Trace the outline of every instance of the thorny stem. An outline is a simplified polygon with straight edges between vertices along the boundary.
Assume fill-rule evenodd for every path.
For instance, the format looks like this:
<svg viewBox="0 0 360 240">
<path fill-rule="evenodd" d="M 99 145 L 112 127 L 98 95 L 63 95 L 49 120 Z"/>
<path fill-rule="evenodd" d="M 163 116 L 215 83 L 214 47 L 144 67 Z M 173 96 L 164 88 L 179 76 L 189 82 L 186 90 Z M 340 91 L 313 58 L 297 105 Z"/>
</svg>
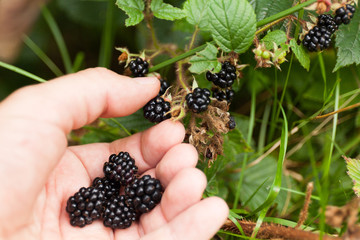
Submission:
<svg viewBox="0 0 360 240">
<path fill-rule="evenodd" d="M 257 35 L 261 33 L 271 27 L 277 24 L 287 18 L 287 16 L 283 17 L 277 20 L 266 25 L 255 32 L 255 35 Z"/>
<path fill-rule="evenodd" d="M 191 41 L 189 45 L 189 49 L 187 50 L 191 50 L 195 41 L 197 34 L 199 30 L 198 26 L 196 26 L 193 34 L 192 37 Z"/>
<path fill-rule="evenodd" d="M 257 23 L 256 27 L 261 27 L 266 25 L 272 22 L 285 17 L 298 11 L 305 7 L 306 7 L 316 2 L 318 0 L 310 0 L 303 3 L 302 3 L 290 8 L 279 13 L 264 19 L 258 22 Z M 193 55 L 194 54 L 199 51 L 203 50 L 206 46 L 208 44 L 204 44 L 196 48 L 190 50 L 182 54 L 158 64 L 153 67 L 149 69 L 149 72 L 152 72 L 181 60 Z M 215 41 L 208 42 L 212 44 L 215 43 L 213 42 Z"/>
<path fill-rule="evenodd" d="M 187 93 L 190 93 L 190 91 L 186 83 L 183 74 L 184 76 L 183 69 L 183 62 L 181 61 L 180 60 L 177 64 L 177 79 L 179 83 L 180 83 L 184 90 L 186 90 Z"/>
<path fill-rule="evenodd" d="M 159 45 L 156 36 L 155 31 L 153 25 L 153 18 L 152 14 L 150 10 L 151 0 L 146 0 L 145 21 L 146 19 L 147 27 L 149 28 L 151 35 L 153 44 L 156 49 L 159 49 Z"/>
</svg>

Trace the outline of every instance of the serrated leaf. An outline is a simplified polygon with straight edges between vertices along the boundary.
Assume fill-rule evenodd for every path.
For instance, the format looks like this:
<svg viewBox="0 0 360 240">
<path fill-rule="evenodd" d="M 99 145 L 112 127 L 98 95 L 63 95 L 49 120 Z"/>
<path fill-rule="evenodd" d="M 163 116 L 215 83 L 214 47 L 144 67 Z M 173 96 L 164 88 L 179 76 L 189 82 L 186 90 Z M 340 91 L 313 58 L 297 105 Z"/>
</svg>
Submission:
<svg viewBox="0 0 360 240">
<path fill-rule="evenodd" d="M 194 56 L 190 58 L 191 67 L 189 68 L 190 72 L 194 73 L 199 74 L 206 71 L 218 72 L 221 68 L 221 63 L 217 60 L 217 56 L 218 50 L 215 46 L 209 43 L 207 43 L 207 47 L 203 50 L 199 52 Z"/>
<path fill-rule="evenodd" d="M 346 165 L 348 170 L 348 174 L 353 181 L 354 186 L 353 189 L 355 193 L 359 198 L 360 196 L 360 160 L 348 158 L 344 156 L 345 162 L 346 160 Z"/>
<path fill-rule="evenodd" d="M 336 42 L 335 46 L 338 48 L 337 55 L 337 59 L 335 67 L 333 71 L 334 72 L 341 68 L 355 63 L 356 65 L 360 64 L 360 11 L 356 11 L 353 18 L 351 20 L 350 24 L 346 25 L 342 25 L 337 32 L 336 37 Z"/>
<path fill-rule="evenodd" d="M 255 36 L 256 24 L 256 17 L 252 6 L 245 0 L 210 0 L 208 10 L 209 18 L 209 27 L 212 33 L 214 39 L 221 49 L 227 52 L 233 51 L 237 53 L 244 53 L 252 43 Z"/>
<path fill-rule="evenodd" d="M 136 25 L 141 22 L 144 18 L 144 16 L 143 12 L 145 7 L 144 2 L 143 0 L 116 0 L 116 5 L 126 13 L 126 14 L 130 17 L 126 19 L 125 24 L 127 26 L 131 26 Z"/>
<path fill-rule="evenodd" d="M 151 1 L 151 5 L 150 7 L 155 17 L 162 19 L 169 20 L 173 21 L 173 20 L 177 19 L 181 19 L 185 17 L 185 14 L 182 9 L 177 8 L 172 6 L 172 5 L 165 3 L 164 4 L 162 0 L 153 0 Z"/>
<path fill-rule="evenodd" d="M 267 50 L 272 50 L 274 47 L 274 43 L 278 46 L 279 46 L 287 41 L 287 37 L 285 32 L 281 30 L 274 30 L 276 31 L 272 31 L 267 34 L 266 35 L 261 41 L 264 43 Z"/>
<path fill-rule="evenodd" d="M 290 42 L 290 46 L 293 52 L 299 61 L 302 66 L 308 71 L 309 71 L 310 63 L 310 59 L 308 54 L 302 45 L 298 45 L 295 39 L 292 39 Z"/>
<path fill-rule="evenodd" d="M 272 1 L 266 0 L 257 0 L 253 3 L 255 10 L 256 16 L 258 21 L 271 16 L 275 14 L 285 10 L 291 7 L 292 7 L 293 1 L 285 0 L 270 0 Z"/>
<path fill-rule="evenodd" d="M 186 14 L 186 20 L 191 24 L 197 26 L 202 30 L 206 30 L 208 26 L 208 19 L 207 10 L 209 1 L 207 0 L 187 0 L 184 5 L 183 9 L 185 14 Z"/>
</svg>

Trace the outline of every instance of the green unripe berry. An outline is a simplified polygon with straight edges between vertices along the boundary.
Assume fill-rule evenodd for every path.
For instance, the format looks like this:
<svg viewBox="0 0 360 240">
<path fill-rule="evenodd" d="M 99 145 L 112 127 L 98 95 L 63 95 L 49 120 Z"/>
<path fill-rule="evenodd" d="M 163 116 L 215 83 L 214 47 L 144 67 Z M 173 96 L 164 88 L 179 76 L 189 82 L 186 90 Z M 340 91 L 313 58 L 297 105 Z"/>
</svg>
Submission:
<svg viewBox="0 0 360 240">
<path fill-rule="evenodd" d="M 254 52 L 256 56 L 261 56 L 263 52 L 262 51 L 261 49 L 255 49 Z"/>
<path fill-rule="evenodd" d="M 261 55 L 263 59 L 270 59 L 270 55 L 271 56 L 269 51 L 265 50 L 267 51 L 263 51 L 262 55 Z"/>
</svg>

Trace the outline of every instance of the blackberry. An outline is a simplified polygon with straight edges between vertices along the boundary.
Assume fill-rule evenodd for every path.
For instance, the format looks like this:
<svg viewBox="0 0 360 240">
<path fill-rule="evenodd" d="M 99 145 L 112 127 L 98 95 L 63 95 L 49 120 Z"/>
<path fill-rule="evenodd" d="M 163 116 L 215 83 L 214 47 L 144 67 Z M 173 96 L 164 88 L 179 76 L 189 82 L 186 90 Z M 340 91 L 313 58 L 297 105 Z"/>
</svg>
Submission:
<svg viewBox="0 0 360 240">
<path fill-rule="evenodd" d="M 118 196 L 120 191 L 121 185 L 119 182 L 115 182 L 108 179 L 104 177 L 105 178 L 103 178 L 98 177 L 93 180 L 92 187 L 96 188 L 104 192 L 105 200 L 108 200 L 114 196 Z"/>
<path fill-rule="evenodd" d="M 134 180 L 138 171 L 138 169 L 136 165 L 135 164 L 135 160 L 130 156 L 128 152 L 121 152 L 117 155 L 113 154 L 109 157 L 109 161 L 104 163 L 103 170 L 104 173 L 106 178 L 112 181 L 118 182 L 122 185 L 125 186 L 130 183 Z"/>
<path fill-rule="evenodd" d="M 321 27 L 316 26 L 308 32 L 305 36 L 302 42 L 304 47 L 305 47 L 311 52 L 315 51 L 322 50 L 329 48 L 331 43 L 331 33 L 327 28 L 323 26 Z"/>
<path fill-rule="evenodd" d="M 165 80 L 160 79 L 161 84 L 160 89 L 158 96 L 159 96 L 163 95 L 170 86 Z"/>
<path fill-rule="evenodd" d="M 162 98 L 162 97 L 158 96 L 151 100 L 145 105 L 143 109 L 144 117 L 150 121 L 151 122 L 161 122 L 171 117 L 171 114 L 167 113 L 171 109 L 170 102 L 166 101 Z"/>
<path fill-rule="evenodd" d="M 228 121 L 227 125 L 230 130 L 235 129 L 236 125 L 235 118 L 234 117 L 230 115 L 229 118 L 229 123 Z"/>
<path fill-rule="evenodd" d="M 335 13 L 336 14 L 334 18 L 335 21 L 337 25 L 345 24 L 349 24 L 350 23 L 350 19 L 354 17 L 353 16 L 355 12 L 355 7 L 349 4 L 348 3 L 345 7 L 341 7 L 336 10 Z"/>
<path fill-rule="evenodd" d="M 224 92 L 220 90 L 217 90 L 217 89 L 213 91 L 213 97 L 215 98 L 219 101 L 227 100 L 225 101 L 230 102 L 231 102 L 233 98 L 235 93 L 234 92 L 234 91 L 230 89 L 226 89 L 226 91 Z"/>
<path fill-rule="evenodd" d="M 195 88 L 193 92 L 186 95 L 186 99 L 188 107 L 194 112 L 197 113 L 205 111 L 210 103 L 210 92 L 208 89 L 204 88 Z"/>
<path fill-rule="evenodd" d="M 219 73 L 216 73 L 212 74 L 209 70 L 206 74 L 206 77 L 208 80 L 213 82 L 213 83 L 221 88 L 224 88 L 229 87 L 233 84 L 237 77 L 236 73 L 236 69 L 235 66 L 231 65 L 231 63 L 227 61 L 226 60 L 223 64 L 222 62 L 222 67 Z"/>
<path fill-rule="evenodd" d="M 126 205 L 125 202 L 125 196 L 123 195 L 118 195 L 120 196 L 115 196 L 109 201 L 105 204 L 105 209 L 103 215 L 103 222 L 104 226 L 113 228 L 114 229 L 123 229 L 127 228 L 131 226 L 132 222 L 136 220 L 136 214 L 133 208 Z"/>
<path fill-rule="evenodd" d="M 70 225 L 75 226 L 84 227 L 85 225 L 90 224 L 95 220 L 100 218 L 103 211 L 104 200 L 105 200 L 104 192 L 98 189 L 91 187 L 86 188 L 82 187 L 79 191 L 69 198 L 67 202 L 66 210 L 69 214 L 70 218 Z"/>
<path fill-rule="evenodd" d="M 153 209 L 160 201 L 162 197 L 163 189 L 159 180 L 151 177 L 150 175 L 144 175 L 143 177 L 135 179 L 133 183 L 129 185 L 125 188 L 126 204 L 129 206 L 134 208 L 137 213 L 146 213 Z"/>
<path fill-rule="evenodd" d="M 332 35 L 338 28 L 338 26 L 335 21 L 333 17 L 329 14 L 322 14 L 318 16 L 317 26 L 320 27 L 325 27 Z"/>
<path fill-rule="evenodd" d="M 149 63 L 145 60 L 139 57 L 135 58 L 137 59 L 131 61 L 129 65 L 129 67 L 134 77 L 143 77 L 148 73 L 149 67 Z"/>
</svg>

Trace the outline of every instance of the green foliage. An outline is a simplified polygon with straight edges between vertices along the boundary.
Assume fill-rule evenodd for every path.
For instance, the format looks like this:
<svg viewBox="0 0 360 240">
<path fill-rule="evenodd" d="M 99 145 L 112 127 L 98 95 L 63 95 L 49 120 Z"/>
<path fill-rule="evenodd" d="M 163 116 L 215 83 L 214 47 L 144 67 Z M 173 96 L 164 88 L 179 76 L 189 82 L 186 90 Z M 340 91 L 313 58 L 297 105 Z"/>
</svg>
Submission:
<svg viewBox="0 0 360 240">
<path fill-rule="evenodd" d="M 254 7 L 256 15 L 258 21 L 264 19 L 287 9 L 291 8 L 291 7 L 293 3 L 292 1 L 284 0 L 275 0 L 271 1 L 267 0 L 255 0 L 257 1 L 252 1 L 252 4 Z"/>
<path fill-rule="evenodd" d="M 354 185 L 353 189 L 355 193 L 359 198 L 360 194 L 360 160 L 356 159 L 352 159 L 350 158 L 344 157 L 346 161 L 346 165 L 348 170 L 348 174 L 352 180 Z"/>
<path fill-rule="evenodd" d="M 293 39 L 290 41 L 290 45 L 291 49 L 299 61 L 301 65 L 302 66 L 308 71 L 309 71 L 310 65 L 310 59 L 308 54 L 302 45 L 298 45 L 295 39 Z"/>
<path fill-rule="evenodd" d="M 172 6 L 172 5 L 164 3 L 163 2 L 162 0 L 152 0 L 151 3 L 151 9 L 155 17 L 162 19 L 168 20 L 172 20 L 184 18 L 185 16 L 184 12 L 180 9 Z"/>
<path fill-rule="evenodd" d="M 360 53 L 359 55 L 360 49 L 360 11 L 358 10 L 354 13 L 354 17 L 351 20 L 350 24 L 346 25 L 342 25 L 337 32 L 336 37 L 336 47 L 338 48 L 337 55 L 336 65 L 333 71 L 334 72 L 343 67 L 350 65 L 354 63 L 356 64 L 360 64 Z"/>
<path fill-rule="evenodd" d="M 217 57 L 218 49 L 213 45 L 209 43 L 207 43 L 207 47 L 203 50 L 197 53 L 197 55 L 190 58 L 191 67 L 188 69 L 193 73 L 199 74 L 201 73 L 210 70 L 208 71 L 216 72 L 220 71 L 221 67 L 221 63 L 218 61 Z"/>
<path fill-rule="evenodd" d="M 264 43 L 267 50 L 272 50 L 274 47 L 274 43 L 278 46 L 282 45 L 283 44 L 287 41 L 287 37 L 285 32 L 281 30 L 273 30 L 275 31 L 271 31 L 264 36 L 260 41 Z"/>
<path fill-rule="evenodd" d="M 143 0 L 116 0 L 116 5 L 125 12 L 128 16 L 128 17 L 125 22 L 126 27 L 136 25 L 141 22 L 144 18 L 144 16 L 143 12 L 145 8 L 145 5 Z"/>
<path fill-rule="evenodd" d="M 197 26 L 201 29 L 203 30 L 207 30 L 209 22 L 209 18 L 207 12 L 209 0 L 187 0 L 184 5 L 184 11 L 186 15 L 186 20 L 191 24 Z"/>
<path fill-rule="evenodd" d="M 209 13 L 210 29 L 214 39 L 221 49 L 227 52 L 233 51 L 237 53 L 243 53 L 248 49 L 254 39 L 256 27 L 256 16 L 250 4 L 245 0 L 212 0 L 209 3 L 208 15 Z"/>
</svg>

